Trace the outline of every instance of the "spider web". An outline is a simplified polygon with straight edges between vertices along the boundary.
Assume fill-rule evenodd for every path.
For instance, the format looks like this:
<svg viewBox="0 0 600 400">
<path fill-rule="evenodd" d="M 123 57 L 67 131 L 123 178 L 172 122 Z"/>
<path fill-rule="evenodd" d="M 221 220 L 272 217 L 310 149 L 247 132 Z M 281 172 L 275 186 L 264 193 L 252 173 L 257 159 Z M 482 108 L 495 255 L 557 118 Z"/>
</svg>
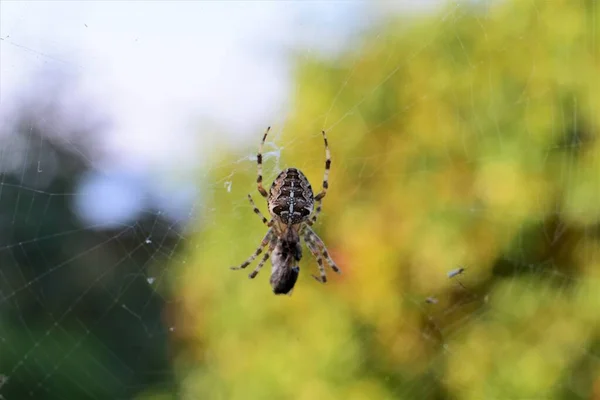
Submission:
<svg viewBox="0 0 600 400">
<path fill-rule="evenodd" d="M 362 3 L 252 7 L 248 6 L 128 4 L 119 15 L 108 16 L 102 6 L 63 8 L 74 25 L 49 39 L 50 26 L 67 19 L 32 3 L 15 11 L 3 3 L 0 39 L 2 84 L 0 116 L 0 398 L 94 399 L 111 398 L 409 398 L 593 398 L 598 395 L 598 241 L 596 168 L 599 92 L 592 73 L 598 70 L 597 2 L 583 0 L 574 2 L 399 2 L 395 5 Z M 280 170 L 291 165 L 303 170 L 317 191 L 325 167 L 321 129 L 327 130 L 333 163 L 323 212 L 315 228 L 344 273 L 338 277 L 328 268 L 329 284 L 320 286 L 309 276 L 317 271 L 316 262 L 305 248 L 299 280 L 292 297 L 274 297 L 268 285 L 269 263 L 253 281 L 246 273 L 227 269 L 244 261 L 255 249 L 266 230 L 247 201 L 248 192 L 266 215 L 265 203 L 256 190 L 256 147 L 266 126 L 272 126 L 263 154 L 265 182 L 270 183 Z M 147 54 L 164 56 L 164 64 L 150 68 Z M 105 63 L 120 52 L 127 61 L 115 67 Z M 137 23 L 130 17 L 143 10 L 151 17 Z M 168 32 L 162 30 L 168 16 L 179 22 Z M 216 28 L 228 19 L 237 30 Z M 77 46 L 70 45 L 73 36 L 84 36 Z"/>
</svg>

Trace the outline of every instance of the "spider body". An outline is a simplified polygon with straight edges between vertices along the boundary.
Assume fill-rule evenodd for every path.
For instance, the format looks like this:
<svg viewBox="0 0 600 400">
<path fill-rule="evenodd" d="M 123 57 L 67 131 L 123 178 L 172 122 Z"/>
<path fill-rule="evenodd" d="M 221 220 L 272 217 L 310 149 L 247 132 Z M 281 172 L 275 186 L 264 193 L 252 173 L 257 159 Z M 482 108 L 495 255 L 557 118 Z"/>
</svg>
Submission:
<svg viewBox="0 0 600 400">
<path fill-rule="evenodd" d="M 270 214 L 280 221 L 277 221 L 287 225 L 294 225 L 299 224 L 305 221 L 313 211 L 314 203 L 314 197 L 311 185 L 305 175 L 299 170 L 295 168 L 287 168 L 281 172 L 272 184 L 267 201 Z"/>
<path fill-rule="evenodd" d="M 297 280 L 299 273 L 299 268 L 298 264 L 302 256 L 301 238 L 303 238 L 312 255 L 316 258 L 319 268 L 320 276 L 312 275 L 316 280 L 322 283 L 327 282 L 323 258 L 335 272 L 342 273 L 331 258 L 323 242 L 311 228 L 321 211 L 321 203 L 327 192 L 328 186 L 328 178 L 331 162 L 327 139 L 324 131 L 322 131 L 326 153 L 325 170 L 322 191 L 315 196 L 308 180 L 304 174 L 297 168 L 288 168 L 280 172 L 267 193 L 262 184 L 262 149 L 270 128 L 268 128 L 262 139 L 257 157 L 257 188 L 260 194 L 266 199 L 271 219 L 267 220 L 256 206 L 250 194 L 248 198 L 255 212 L 269 228 L 254 254 L 238 267 L 232 267 L 232 269 L 244 269 L 268 246 L 267 250 L 257 267 L 249 274 L 249 278 L 254 278 L 267 260 L 271 257 L 272 268 L 270 281 L 274 294 L 290 294 Z M 316 210 L 313 209 L 316 202 Z"/>
</svg>

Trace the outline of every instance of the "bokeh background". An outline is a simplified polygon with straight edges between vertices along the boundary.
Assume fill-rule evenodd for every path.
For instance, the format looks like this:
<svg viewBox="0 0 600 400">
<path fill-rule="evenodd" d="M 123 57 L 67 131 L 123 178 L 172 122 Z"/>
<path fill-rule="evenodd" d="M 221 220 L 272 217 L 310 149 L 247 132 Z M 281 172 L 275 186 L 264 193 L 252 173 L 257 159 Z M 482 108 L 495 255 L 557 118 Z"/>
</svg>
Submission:
<svg viewBox="0 0 600 400">
<path fill-rule="evenodd" d="M 0 2 L 0 399 L 600 399 L 600 141 L 600 4 L 595 0 L 434 1 L 286 3 L 148 2 Z M 229 270 L 253 253 L 266 230 L 245 199 L 251 192 L 264 213 L 268 210 L 256 190 L 256 149 L 267 125 L 274 127 L 264 149 L 265 180 L 269 182 L 287 165 L 302 168 L 316 189 L 322 180 L 324 157 L 321 128 L 328 132 L 333 161 L 325 208 L 315 228 L 344 272 L 321 286 L 310 277 L 318 268 L 306 249 L 300 276 L 292 296 L 273 296 L 268 283 L 270 264 L 252 281 L 245 272 Z"/>
</svg>

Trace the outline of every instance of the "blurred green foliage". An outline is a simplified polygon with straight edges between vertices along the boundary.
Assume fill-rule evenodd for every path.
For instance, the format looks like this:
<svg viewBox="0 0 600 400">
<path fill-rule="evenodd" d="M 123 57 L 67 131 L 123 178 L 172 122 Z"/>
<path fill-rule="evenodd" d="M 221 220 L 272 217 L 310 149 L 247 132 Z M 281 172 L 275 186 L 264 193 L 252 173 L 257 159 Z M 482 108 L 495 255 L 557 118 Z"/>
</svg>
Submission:
<svg viewBox="0 0 600 400">
<path fill-rule="evenodd" d="M 111 228 L 85 225 L 74 213 L 74 202 L 81 182 L 92 170 L 89 163 L 95 147 L 90 145 L 101 131 L 102 124 L 88 124 L 97 116 L 91 112 L 73 120 L 59 119 L 57 109 L 71 82 L 59 82 L 48 79 L 61 90 L 40 90 L 31 104 L 26 101 L 11 115 L 16 124 L 2 126 L 0 152 L 1 181 L 0 186 L 0 399 L 82 400 L 87 399 L 132 399 L 142 392 L 173 392 L 174 383 L 167 350 L 169 330 L 165 320 L 166 301 L 147 282 L 146 273 L 161 277 L 161 270 L 153 271 L 153 262 L 164 264 L 177 256 L 176 246 L 181 239 L 173 233 L 172 224 L 149 212 L 128 226 Z M 157 244 L 145 242 L 151 234 L 160 239 Z"/>
<path fill-rule="evenodd" d="M 292 110 L 281 137 L 274 134 L 269 140 L 284 148 L 280 166 L 300 166 L 316 188 L 322 177 L 324 154 L 319 132 L 323 127 L 328 131 L 333 158 L 329 195 L 324 199 L 324 212 L 316 229 L 345 273 L 340 277 L 329 271 L 330 282 L 323 287 L 310 278 L 317 264 L 308 254 L 301 262 L 301 276 L 292 297 L 275 297 L 268 286 L 269 265 L 251 282 L 245 272 L 231 272 L 228 267 L 242 262 L 256 248 L 265 229 L 244 199 L 247 192 L 254 193 L 255 165 L 251 159 L 234 165 L 240 154 L 222 160 L 213 177 L 218 182 L 231 181 L 231 191 L 216 185 L 206 226 L 177 290 L 184 298 L 177 322 L 182 347 L 177 362 L 184 398 L 223 399 L 547 399 L 596 398 L 600 395 L 600 279 L 600 179 L 600 117 L 600 5 L 593 0 L 513 1 L 450 4 L 434 16 L 395 17 L 363 38 L 353 49 L 335 60 L 322 60 L 299 54 Z M 467 267 L 459 285 L 446 274 L 460 265 Z M 273 157 L 266 157 L 267 181 L 276 175 Z M 426 304 L 428 296 L 434 296 L 438 304 Z"/>
</svg>

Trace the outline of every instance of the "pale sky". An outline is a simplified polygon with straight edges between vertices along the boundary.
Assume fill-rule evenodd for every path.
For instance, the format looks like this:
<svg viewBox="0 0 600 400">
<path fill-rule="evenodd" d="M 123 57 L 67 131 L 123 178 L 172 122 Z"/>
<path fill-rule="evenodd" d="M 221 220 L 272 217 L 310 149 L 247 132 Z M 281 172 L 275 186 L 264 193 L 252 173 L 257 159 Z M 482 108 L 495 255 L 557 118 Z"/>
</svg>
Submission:
<svg viewBox="0 0 600 400">
<path fill-rule="evenodd" d="M 282 50 L 303 39 L 308 52 L 324 46 L 335 47 L 336 35 L 352 17 L 352 12 L 361 6 L 358 2 L 307 3 L 293 2 L 177 2 L 133 1 L 64 2 L 41 1 L 27 2 L 1 1 L 0 18 L 1 55 L 0 64 L 0 100 L 5 106 L 33 72 L 50 64 L 65 65 L 75 69 L 82 75 L 84 92 L 110 111 L 116 122 L 114 130 L 105 134 L 114 154 L 132 164 L 171 162 L 174 150 L 178 153 L 180 161 L 193 160 L 194 153 L 186 142 L 197 139 L 197 117 L 211 119 L 233 136 L 243 136 L 270 123 L 272 118 L 284 114 L 289 82 L 287 61 Z"/>
<path fill-rule="evenodd" d="M 349 36 L 358 28 L 371 22 L 364 1 L 307 2 L 117 1 L 2 1 L 0 7 L 0 118 L 9 116 L 17 94 L 30 83 L 32 74 L 40 70 L 68 66 L 81 76 L 80 92 L 109 115 L 113 123 L 108 131 L 103 133 L 108 156 L 104 165 L 99 166 L 106 176 L 127 175 L 125 187 L 93 177 L 81 187 L 101 204 L 81 204 L 88 216 L 110 214 L 110 209 L 134 209 L 143 202 L 131 200 L 131 176 L 138 176 L 142 182 L 151 174 L 191 171 L 210 147 L 203 139 L 203 123 L 209 130 L 217 127 L 236 144 L 255 137 L 265 126 L 285 122 L 291 82 L 288 55 L 291 47 L 309 53 L 332 54 L 344 47 Z M 110 206 L 110 200 L 115 198 L 125 199 Z"/>
</svg>

